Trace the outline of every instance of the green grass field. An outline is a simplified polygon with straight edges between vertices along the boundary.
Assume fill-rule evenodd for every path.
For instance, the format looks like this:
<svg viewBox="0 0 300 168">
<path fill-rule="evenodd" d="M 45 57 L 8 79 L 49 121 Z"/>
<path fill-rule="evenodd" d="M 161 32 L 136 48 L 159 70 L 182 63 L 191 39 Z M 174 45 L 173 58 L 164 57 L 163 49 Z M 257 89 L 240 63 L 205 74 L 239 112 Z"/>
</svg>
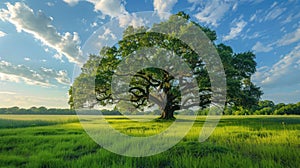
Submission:
<svg viewBox="0 0 300 168">
<path fill-rule="evenodd" d="M 87 135 L 78 121 L 77 116 L 70 116 L 16 115 L 0 115 L 0 167 L 113 167 L 195 167 L 283 167 L 300 168 L 300 116 L 223 116 L 213 134 L 203 144 L 197 141 L 201 127 L 205 119 L 204 117 L 199 117 L 190 131 L 177 145 L 167 151 L 154 156 L 139 158 L 121 156 L 110 152 L 104 149 L 96 143 Z M 116 117 L 108 117 L 107 119 L 113 127 L 126 134 L 137 136 L 147 136 L 156 134 L 170 125 L 172 123 L 164 122 L 155 122 L 153 121 L 140 124 L 132 121 Z"/>
</svg>

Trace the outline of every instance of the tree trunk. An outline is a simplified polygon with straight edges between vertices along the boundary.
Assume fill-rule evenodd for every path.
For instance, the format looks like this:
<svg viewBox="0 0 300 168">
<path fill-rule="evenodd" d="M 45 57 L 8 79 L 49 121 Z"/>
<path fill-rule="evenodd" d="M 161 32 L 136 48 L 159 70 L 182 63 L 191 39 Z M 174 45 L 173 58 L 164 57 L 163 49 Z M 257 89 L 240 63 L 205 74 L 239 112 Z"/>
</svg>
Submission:
<svg viewBox="0 0 300 168">
<path fill-rule="evenodd" d="M 173 105 L 172 98 L 174 96 L 167 94 L 167 98 L 166 102 L 167 101 L 164 107 L 160 107 L 161 113 L 161 115 L 159 119 L 168 120 L 173 120 L 175 119 L 174 114 L 175 110 L 177 110 L 177 108 L 175 108 L 174 103 Z M 167 92 L 166 90 L 163 91 Z"/>
<path fill-rule="evenodd" d="M 159 119 L 170 120 L 175 119 L 174 115 L 174 111 L 172 110 L 162 110 L 161 117 L 160 115 Z"/>
</svg>

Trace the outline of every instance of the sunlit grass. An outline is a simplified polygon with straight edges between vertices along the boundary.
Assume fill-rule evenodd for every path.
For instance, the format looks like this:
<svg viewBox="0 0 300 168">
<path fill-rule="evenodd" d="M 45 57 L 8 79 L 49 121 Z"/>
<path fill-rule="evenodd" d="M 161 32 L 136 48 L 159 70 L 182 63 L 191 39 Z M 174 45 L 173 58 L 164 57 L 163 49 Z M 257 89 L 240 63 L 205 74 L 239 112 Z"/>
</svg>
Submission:
<svg viewBox="0 0 300 168">
<path fill-rule="evenodd" d="M 41 126 L 45 126 L 52 125 L 69 123 L 78 122 L 78 120 L 77 116 L 69 116 L 65 115 L 65 116 L 41 115 L 0 115 L 0 128 L 17 128 L 26 127 Z"/>
<path fill-rule="evenodd" d="M 21 120 L 30 120 L 28 121 L 36 120 L 51 121 L 55 121 L 60 120 L 58 121 L 71 120 L 78 120 L 78 117 L 75 115 L 0 115 L 0 119 L 4 119 Z"/>
<path fill-rule="evenodd" d="M 24 126 L 24 127 L 19 124 L 18 128 L 8 128 L 2 124 L 0 131 L 0 167 L 300 167 L 300 116 L 223 116 L 217 127 L 211 136 L 203 143 L 198 142 L 199 133 L 206 118 L 202 116 L 198 118 L 189 132 L 177 145 L 167 151 L 154 156 L 142 158 L 134 158 L 117 155 L 104 149 L 96 143 L 86 134 L 81 125 L 76 120 L 76 116 L 12 116 L 0 116 L 2 120 L 11 120 L 32 123 Z M 168 127 L 173 122 L 158 122 L 152 121 L 139 123 L 135 121 L 114 117 L 108 117 L 107 120 L 111 125 L 122 133 L 134 136 L 150 136 L 162 131 Z M 43 122 L 55 122 L 48 125 L 43 125 Z M 39 123 L 35 121 L 44 121 Z M 97 123 L 95 119 L 93 122 Z"/>
</svg>

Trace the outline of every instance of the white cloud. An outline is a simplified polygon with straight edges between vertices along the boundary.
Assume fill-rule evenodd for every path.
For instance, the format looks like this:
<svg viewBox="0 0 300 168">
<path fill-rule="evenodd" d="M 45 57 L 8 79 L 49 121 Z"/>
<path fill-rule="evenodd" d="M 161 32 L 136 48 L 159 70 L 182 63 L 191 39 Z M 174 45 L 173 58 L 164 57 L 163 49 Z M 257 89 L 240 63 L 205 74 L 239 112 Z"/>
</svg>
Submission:
<svg viewBox="0 0 300 168">
<path fill-rule="evenodd" d="M 237 2 L 233 5 L 232 10 L 235 11 L 236 11 L 238 6 L 238 3 Z"/>
<path fill-rule="evenodd" d="M 25 4 L 20 2 L 18 2 L 13 5 L 9 3 L 6 3 L 7 9 L 0 9 L 0 19 L 12 23 L 16 28 L 18 32 L 23 31 L 32 35 L 39 40 L 45 45 L 54 49 L 60 54 L 65 56 L 71 62 L 79 64 L 82 64 L 83 61 L 82 52 L 79 46 L 81 42 L 77 32 L 72 33 L 66 32 L 65 34 L 61 35 L 51 23 L 53 19 L 52 17 L 48 17 L 43 13 L 39 10 L 35 15 L 34 11 Z"/>
<path fill-rule="evenodd" d="M 6 36 L 7 34 L 1 31 L 0 32 L 0 38 Z"/>
<path fill-rule="evenodd" d="M 257 14 L 253 14 L 250 19 L 251 22 L 255 20 L 257 16 L 255 15 Z"/>
<path fill-rule="evenodd" d="M 270 7 L 270 8 L 265 10 L 261 10 L 261 9 L 256 11 L 255 14 L 254 14 L 250 17 L 250 21 L 256 21 L 261 22 L 270 21 L 281 18 L 286 10 L 288 9 L 281 6 L 283 5 L 276 3 L 278 2 L 274 2 Z M 291 18 L 287 18 L 286 22 L 289 22 L 289 19 Z"/>
<path fill-rule="evenodd" d="M 271 8 L 273 8 L 279 3 L 275 1 L 271 6 Z"/>
<path fill-rule="evenodd" d="M 67 71 L 61 70 L 55 73 L 54 71 L 55 78 L 57 82 L 62 84 L 69 85 L 70 85 L 70 79 L 69 79 Z"/>
<path fill-rule="evenodd" d="M 94 5 L 94 10 L 96 11 L 100 11 L 102 14 L 107 15 L 111 17 L 117 17 L 123 14 L 127 14 L 128 13 L 125 9 L 125 7 L 121 0 L 86 0 Z"/>
<path fill-rule="evenodd" d="M 258 4 L 264 1 L 265 0 L 245 0 L 244 2 L 256 4 Z"/>
<path fill-rule="evenodd" d="M 84 0 L 86 1 L 93 4 L 94 6 L 94 11 L 98 12 L 99 10 L 103 15 L 107 15 L 111 17 L 117 17 L 120 15 L 124 14 L 128 14 L 128 13 L 125 9 L 125 7 L 121 0 Z M 63 1 L 71 6 L 78 4 L 79 0 L 63 0 Z"/>
<path fill-rule="evenodd" d="M 290 14 L 289 16 L 285 18 L 285 20 L 280 23 L 285 24 L 286 24 L 294 20 L 293 17 L 294 16 Z"/>
<path fill-rule="evenodd" d="M 232 5 L 233 4 L 227 1 L 206 1 L 206 2 L 204 5 L 200 6 L 201 10 L 200 12 L 194 15 L 200 22 L 203 22 L 211 25 L 217 27 L 218 25 L 218 21 L 220 21 L 224 16 L 226 12 L 230 10 L 230 8 Z"/>
<path fill-rule="evenodd" d="M 55 4 L 52 2 L 47 2 L 46 5 L 50 7 L 53 7 Z"/>
<path fill-rule="evenodd" d="M 4 81 L 8 81 L 18 83 L 23 82 L 29 85 L 35 85 L 47 87 L 51 87 L 56 86 L 53 84 L 57 83 L 65 85 L 69 85 L 70 84 L 70 80 L 68 76 L 67 72 L 62 70 L 58 71 L 51 69 L 49 69 L 42 67 L 37 71 L 23 65 L 14 65 L 11 63 L 2 60 L 1 62 L 0 60 L 0 80 Z"/>
<path fill-rule="evenodd" d="M 78 4 L 79 0 L 63 0 L 63 1 L 71 6 L 76 6 L 74 5 Z"/>
<path fill-rule="evenodd" d="M 174 6 L 177 2 L 177 0 L 154 0 L 153 4 L 154 8 L 155 11 L 159 13 L 157 14 L 162 18 L 167 18 L 170 16 L 165 16 L 164 12 L 169 13 L 171 12 Z"/>
<path fill-rule="evenodd" d="M 300 68 L 300 44 L 297 45 L 290 53 L 285 56 L 270 68 L 265 67 L 258 70 L 253 76 L 253 80 L 260 85 L 264 87 L 272 88 L 277 87 L 282 87 L 280 88 L 288 87 L 294 85 L 300 84 L 300 78 L 299 74 Z"/>
<path fill-rule="evenodd" d="M 99 39 L 102 40 L 106 40 L 110 39 L 110 38 L 115 40 L 116 38 L 116 37 L 111 31 L 109 28 L 105 28 L 104 33 L 103 34 L 98 36 Z"/>
<path fill-rule="evenodd" d="M 29 85 L 35 85 L 45 87 L 54 87 L 54 85 L 48 83 L 42 82 L 32 79 L 27 78 L 27 77 L 20 76 L 12 74 L 8 74 L 0 72 L 0 81 L 7 81 L 17 83 L 23 82 Z"/>
<path fill-rule="evenodd" d="M 277 45 L 280 46 L 285 46 L 299 41 L 300 39 L 300 27 L 298 27 L 295 31 L 284 35 L 281 39 L 277 41 Z"/>
<path fill-rule="evenodd" d="M 98 37 L 95 42 L 94 45 L 95 43 L 95 48 L 103 48 L 101 47 L 108 45 L 106 44 L 110 44 L 111 42 L 116 40 L 117 38 L 117 36 L 113 33 L 112 32 L 110 28 L 104 27 L 103 26 L 103 31 L 100 32 L 102 33 L 99 33 Z"/>
<path fill-rule="evenodd" d="M 226 41 L 236 38 L 242 31 L 247 24 L 246 22 L 242 20 L 242 21 L 237 22 L 235 26 L 236 27 L 232 27 L 228 35 L 224 36 L 223 35 L 223 40 Z"/>
<path fill-rule="evenodd" d="M 54 58 L 61 61 L 62 62 L 64 62 L 62 58 L 62 55 L 60 54 L 57 54 L 53 55 L 53 57 Z"/>
<path fill-rule="evenodd" d="M 93 28 L 98 26 L 97 22 L 93 22 L 93 23 L 89 25 Z"/>
<path fill-rule="evenodd" d="M 145 23 L 144 19 L 139 17 L 135 14 L 125 14 L 127 15 L 123 15 L 119 16 L 119 23 L 120 27 L 126 27 L 130 25 L 134 27 L 138 27 L 146 25 L 145 24 Z"/>
<path fill-rule="evenodd" d="M 268 73 L 269 69 L 270 71 L 270 67 L 266 66 L 261 67 L 257 68 L 257 70 L 253 76 L 251 77 L 254 83 L 255 83 L 261 86 L 262 85 L 262 81 L 267 78 L 269 74 Z"/>
<path fill-rule="evenodd" d="M 196 3 L 197 4 L 201 2 L 198 0 L 188 0 L 189 3 Z"/>
<path fill-rule="evenodd" d="M 27 57 L 25 57 L 24 60 L 26 61 L 30 61 L 31 59 Z"/>
<path fill-rule="evenodd" d="M 262 52 L 268 52 L 272 50 L 274 48 L 270 45 L 264 45 L 260 42 L 258 41 L 252 48 L 253 51 L 255 51 L 255 53 Z"/>
<path fill-rule="evenodd" d="M 195 11 L 193 10 L 197 9 L 197 5 L 202 3 L 200 2 L 202 1 L 196 0 L 187 0 L 188 2 L 193 4 L 192 8 L 191 6 L 189 10 L 191 11 Z"/>
<path fill-rule="evenodd" d="M 242 35 L 242 38 L 245 39 L 255 39 L 260 37 L 263 35 L 259 32 L 254 32 L 254 33 L 250 35 L 246 34 Z"/>
<path fill-rule="evenodd" d="M 270 8 L 270 12 L 269 10 L 261 20 L 260 18 L 260 22 L 265 21 L 270 21 L 275 19 L 279 17 L 286 9 L 287 8 L 280 8 L 279 4 L 278 6 L 277 3 L 278 2 L 274 2 Z"/>
<path fill-rule="evenodd" d="M 4 91 L 0 91 L 0 96 L 1 94 L 12 95 L 16 95 L 18 93 L 14 92 L 10 92 Z"/>
<path fill-rule="evenodd" d="M 101 12 L 102 15 L 99 17 L 103 20 L 105 16 L 108 16 L 112 18 L 117 18 L 119 21 L 119 26 L 124 27 L 131 25 L 135 27 L 138 27 L 144 25 L 144 23 L 143 19 L 138 17 L 134 14 L 129 14 L 129 12 L 127 12 L 125 8 L 124 1 L 122 0 L 84 0 L 94 5 L 94 11 L 97 12 Z M 71 5 L 76 5 L 78 2 L 78 0 L 65 0 L 65 2 Z M 95 22 L 91 24 L 91 27 L 93 27 L 97 26 L 97 23 Z M 175 0 L 170 0 L 173 1 Z"/>
</svg>

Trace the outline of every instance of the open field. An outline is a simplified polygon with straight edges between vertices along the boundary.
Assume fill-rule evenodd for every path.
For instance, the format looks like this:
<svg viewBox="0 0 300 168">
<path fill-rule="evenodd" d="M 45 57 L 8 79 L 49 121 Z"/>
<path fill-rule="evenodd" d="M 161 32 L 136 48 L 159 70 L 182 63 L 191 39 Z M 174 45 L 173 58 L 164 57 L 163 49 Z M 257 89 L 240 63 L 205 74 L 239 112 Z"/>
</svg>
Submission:
<svg viewBox="0 0 300 168">
<path fill-rule="evenodd" d="M 20 116 L 8 115 L 0 115 L 0 167 L 288 167 L 295 168 L 300 167 L 300 116 L 223 116 L 218 126 L 208 140 L 203 143 L 198 143 L 199 132 L 204 122 L 205 117 L 199 117 L 190 131 L 176 146 L 160 154 L 148 157 L 140 158 L 125 157 L 110 152 L 104 149 L 92 140 L 83 129 L 76 116 L 62 116 L 24 115 Z M 156 134 L 168 127 L 172 123 L 164 122 L 155 122 L 153 121 L 140 124 L 123 118 L 110 116 L 107 119 L 113 127 L 126 134 L 137 136 L 147 136 Z"/>
</svg>

